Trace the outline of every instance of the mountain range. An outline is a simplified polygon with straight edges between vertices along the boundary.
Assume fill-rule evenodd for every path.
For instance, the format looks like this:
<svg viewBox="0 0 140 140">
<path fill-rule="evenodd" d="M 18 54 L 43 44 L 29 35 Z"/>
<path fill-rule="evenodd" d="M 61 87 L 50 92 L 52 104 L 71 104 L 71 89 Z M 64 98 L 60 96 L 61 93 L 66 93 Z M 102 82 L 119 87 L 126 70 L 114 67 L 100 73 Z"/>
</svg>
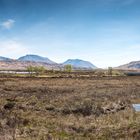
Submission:
<svg viewBox="0 0 140 140">
<path fill-rule="evenodd" d="M 74 69 L 82 69 L 86 70 L 97 69 L 97 67 L 91 63 L 91 62 L 79 59 L 69 59 L 66 61 L 62 63 L 57 63 L 53 61 L 46 57 L 44 57 L 37 55 L 32 54 L 28 54 L 28 55 L 23 56 L 17 59 L 13 59 L 5 57 L 0 56 L 0 69 L 24 69 L 28 66 L 30 65 L 37 66 L 43 66 L 47 68 L 48 69 L 60 69 L 64 68 L 64 66 L 69 64 L 70 66 L 71 64 Z M 114 68 L 114 69 L 118 69 L 131 70 L 140 70 L 140 61 L 134 61 Z"/>
<path fill-rule="evenodd" d="M 0 57 L 0 69 L 24 69 L 28 66 L 30 65 L 37 66 L 43 66 L 47 68 L 48 69 L 60 69 L 64 67 L 66 65 L 70 64 L 75 69 L 96 69 L 97 67 L 90 62 L 78 59 L 68 59 L 68 60 L 64 62 L 59 64 L 53 61 L 46 57 L 44 57 L 37 55 L 29 54 L 24 56 L 23 56 L 17 59 L 12 59 L 4 57 Z"/>
</svg>

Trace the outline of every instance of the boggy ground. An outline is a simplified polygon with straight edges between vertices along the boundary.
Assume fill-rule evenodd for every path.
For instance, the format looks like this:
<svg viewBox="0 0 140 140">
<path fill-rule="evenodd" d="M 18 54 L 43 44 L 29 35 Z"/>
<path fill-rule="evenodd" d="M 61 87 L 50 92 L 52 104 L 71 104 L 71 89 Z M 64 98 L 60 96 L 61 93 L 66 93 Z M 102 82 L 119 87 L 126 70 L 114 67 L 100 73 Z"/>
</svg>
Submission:
<svg viewBox="0 0 140 140">
<path fill-rule="evenodd" d="M 140 77 L 105 77 L 99 78 L 94 78 L 0 78 L 0 140 L 55 140 L 60 139 L 83 140 L 95 140 L 93 139 L 108 140 L 113 139 L 140 140 L 140 114 L 134 112 L 131 106 L 133 102 L 134 103 L 140 103 Z"/>
</svg>

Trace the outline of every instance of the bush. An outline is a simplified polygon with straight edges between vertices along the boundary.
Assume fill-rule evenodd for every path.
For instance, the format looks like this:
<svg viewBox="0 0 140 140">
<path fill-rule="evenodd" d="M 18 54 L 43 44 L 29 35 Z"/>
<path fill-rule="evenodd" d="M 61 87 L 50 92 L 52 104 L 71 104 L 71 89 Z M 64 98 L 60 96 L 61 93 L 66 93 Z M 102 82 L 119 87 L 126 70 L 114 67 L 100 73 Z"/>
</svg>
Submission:
<svg viewBox="0 0 140 140">
<path fill-rule="evenodd" d="M 45 72 L 45 68 L 42 66 L 34 66 L 36 67 L 32 66 L 28 66 L 27 69 L 28 73 L 29 71 L 30 76 L 33 76 L 35 74 L 37 76 L 43 74 Z"/>
<path fill-rule="evenodd" d="M 71 72 L 72 70 L 72 65 L 65 65 L 64 70 L 67 72 Z"/>
</svg>

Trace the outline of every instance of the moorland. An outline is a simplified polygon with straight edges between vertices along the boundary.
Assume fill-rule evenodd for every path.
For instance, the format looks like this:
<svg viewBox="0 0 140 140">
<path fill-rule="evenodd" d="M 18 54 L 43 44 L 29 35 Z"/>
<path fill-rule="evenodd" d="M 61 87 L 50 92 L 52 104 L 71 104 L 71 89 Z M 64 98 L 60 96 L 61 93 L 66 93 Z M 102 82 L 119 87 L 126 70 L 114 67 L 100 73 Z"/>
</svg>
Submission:
<svg viewBox="0 0 140 140">
<path fill-rule="evenodd" d="M 140 103 L 140 77 L 134 76 L 96 77 L 35 77 L 2 77 L 1 75 L 0 82 L 0 140 L 53 140 L 62 139 L 88 140 L 101 139 L 105 140 L 114 139 L 130 139 L 135 140 L 140 138 L 140 118 L 139 113 L 134 112 L 132 105 L 134 103 Z"/>
</svg>

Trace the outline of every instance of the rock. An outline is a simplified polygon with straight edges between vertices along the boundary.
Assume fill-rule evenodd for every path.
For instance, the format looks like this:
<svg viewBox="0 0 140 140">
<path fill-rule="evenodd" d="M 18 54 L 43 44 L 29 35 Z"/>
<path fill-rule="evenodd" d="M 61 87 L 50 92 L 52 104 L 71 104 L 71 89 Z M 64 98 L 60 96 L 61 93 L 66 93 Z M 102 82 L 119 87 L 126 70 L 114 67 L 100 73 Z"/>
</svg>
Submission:
<svg viewBox="0 0 140 140">
<path fill-rule="evenodd" d="M 119 101 L 116 103 L 110 104 L 104 107 L 103 106 L 104 114 L 114 113 L 125 109 L 126 108 L 126 104 L 123 102 Z"/>
</svg>

